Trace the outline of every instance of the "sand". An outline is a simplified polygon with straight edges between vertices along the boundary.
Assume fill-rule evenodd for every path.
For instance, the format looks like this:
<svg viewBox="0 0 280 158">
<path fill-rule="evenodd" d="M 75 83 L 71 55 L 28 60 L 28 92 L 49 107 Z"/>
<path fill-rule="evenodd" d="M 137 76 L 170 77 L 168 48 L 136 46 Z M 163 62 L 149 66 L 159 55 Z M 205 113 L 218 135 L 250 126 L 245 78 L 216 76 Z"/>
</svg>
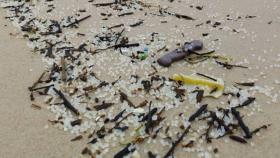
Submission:
<svg viewBox="0 0 280 158">
<path fill-rule="evenodd" d="M 84 142 L 77 142 L 73 143 L 69 140 L 74 137 L 49 125 L 47 120 L 52 118 L 52 114 L 43 106 L 43 110 L 35 110 L 31 108 L 27 89 L 42 72 L 44 70 L 44 66 L 39 55 L 33 53 L 26 45 L 26 40 L 9 35 L 19 32 L 4 18 L 5 12 L 1 9 L 0 15 L 0 85 L 1 89 L 0 94 L 0 103 L 1 107 L 0 114 L 0 153 L 1 157 L 8 158 L 20 157 L 25 158 L 59 158 L 63 157 L 76 158 L 84 146 Z M 223 3 L 215 1 L 215 6 L 213 10 L 222 14 L 226 14 L 228 6 L 242 13 L 262 16 L 257 20 L 253 20 L 246 22 L 245 26 L 249 31 L 254 32 L 258 35 L 254 40 L 249 38 L 241 40 L 239 36 L 229 36 L 228 33 L 212 31 L 215 35 L 222 39 L 222 44 L 219 51 L 232 55 L 238 61 L 246 57 L 250 59 L 250 67 L 260 66 L 260 69 L 253 69 L 249 71 L 237 70 L 231 71 L 223 70 L 219 70 L 215 73 L 226 73 L 225 79 L 232 81 L 249 78 L 260 78 L 258 85 L 269 85 L 275 88 L 274 92 L 279 93 L 280 85 L 275 84 L 275 79 L 280 79 L 279 68 L 271 68 L 267 69 L 264 67 L 276 62 L 280 47 L 279 43 L 280 33 L 279 9 L 273 10 L 274 4 L 279 6 L 279 2 L 271 0 L 267 1 L 257 0 L 253 2 L 249 0 L 239 0 L 234 2 L 228 1 Z M 262 132 L 261 136 L 255 137 L 252 141 L 254 145 L 241 145 L 235 142 L 225 143 L 222 141 L 215 141 L 213 146 L 218 146 L 220 157 L 235 158 L 241 157 L 248 158 L 279 157 L 280 153 L 278 148 L 280 141 L 280 123 L 279 125 L 280 108 L 279 103 L 266 104 L 265 96 L 259 96 L 258 101 L 262 106 L 263 112 L 254 114 L 256 115 L 247 119 L 251 127 L 257 127 L 262 124 L 272 124 L 269 130 Z M 262 63 L 255 58 L 251 56 L 252 52 L 266 59 L 266 62 Z M 205 30 L 201 30 L 198 32 L 194 32 L 192 37 L 199 36 Z M 264 72 L 267 78 L 263 78 L 260 72 Z M 254 9 L 248 10 L 248 7 L 254 5 Z M 271 20 L 273 21 L 271 25 L 266 24 Z M 268 50 L 267 54 L 262 53 L 264 50 Z M 169 71 L 176 71 L 175 67 Z"/>
<path fill-rule="evenodd" d="M 47 119 L 51 119 L 51 113 L 46 110 L 44 106 L 42 110 L 35 110 L 31 108 L 31 103 L 29 100 L 29 95 L 27 89 L 33 82 L 40 75 L 44 69 L 41 59 L 38 55 L 31 53 L 31 50 L 26 45 L 26 41 L 22 39 L 18 39 L 8 34 L 11 33 L 16 33 L 14 27 L 4 19 L 4 13 L 1 9 L 0 32 L 0 57 L 1 69 L 0 74 L 1 82 L 0 80 L 1 94 L 0 100 L 1 108 L 0 113 L 1 117 L 0 122 L 1 127 L 0 130 L 0 153 L 2 158 L 13 158 L 17 157 L 30 158 L 48 158 L 77 157 L 82 149 L 81 143 L 70 143 L 71 136 L 64 132 L 51 127 L 47 129 L 45 127 L 48 123 Z"/>
</svg>

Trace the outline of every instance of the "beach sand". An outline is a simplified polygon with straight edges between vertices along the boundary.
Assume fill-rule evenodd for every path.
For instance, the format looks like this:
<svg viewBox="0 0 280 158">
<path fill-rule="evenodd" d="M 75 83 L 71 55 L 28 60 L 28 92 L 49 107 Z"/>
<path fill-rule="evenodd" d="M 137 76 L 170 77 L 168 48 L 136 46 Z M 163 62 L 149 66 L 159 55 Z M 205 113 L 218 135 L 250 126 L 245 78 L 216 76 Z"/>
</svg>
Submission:
<svg viewBox="0 0 280 158">
<path fill-rule="evenodd" d="M 1 9 L 0 28 L 0 65 L 1 69 L 0 74 L 1 81 L 0 82 L 1 92 L 0 103 L 1 107 L 0 114 L 0 154 L 2 158 L 13 158 L 17 157 L 28 158 L 44 158 L 78 157 L 83 147 L 82 144 L 77 142 L 73 143 L 70 142 L 71 136 L 64 132 L 51 127 L 51 125 L 47 130 L 45 126 L 48 125 L 48 120 L 51 119 L 52 114 L 46 110 L 46 108 L 42 106 L 42 110 L 36 110 L 30 107 L 32 106 L 30 101 L 27 87 L 31 85 L 36 78 L 41 75 L 44 67 L 40 57 L 36 54 L 32 53 L 30 49 L 26 46 L 26 41 L 9 35 L 11 33 L 17 33 L 16 29 L 6 20 L 4 18 L 5 13 Z"/>
<path fill-rule="evenodd" d="M 52 127 L 48 122 L 52 118 L 52 114 L 43 105 L 41 110 L 36 110 L 32 108 L 27 87 L 31 85 L 40 75 L 44 69 L 44 66 L 39 55 L 32 52 L 26 45 L 25 39 L 10 35 L 18 32 L 11 23 L 4 19 L 5 12 L 0 8 L 0 85 L 1 89 L 0 94 L 0 155 L 4 158 L 13 158 L 17 157 L 26 158 L 76 158 L 80 156 L 81 151 L 84 147 L 85 141 L 69 142 L 73 136 L 61 130 Z M 201 37 L 201 33 L 207 31 L 222 40 L 219 51 L 231 55 L 237 62 L 245 58 L 249 59 L 252 70 L 237 70 L 229 71 L 222 69 L 217 70 L 215 74 L 225 73 L 224 80 L 232 82 L 249 78 L 259 78 L 258 85 L 266 85 L 274 87 L 274 92 L 279 94 L 280 89 L 280 85 L 275 83 L 275 79 L 280 79 L 279 68 L 267 68 L 279 58 L 280 48 L 280 13 L 279 9 L 272 9 L 276 5 L 280 6 L 279 2 L 271 0 L 267 1 L 256 0 L 253 2 L 249 0 L 238 0 L 234 2 L 230 1 L 223 2 L 217 0 L 213 1 L 212 11 L 217 12 L 222 15 L 226 15 L 228 6 L 234 10 L 244 14 L 261 16 L 257 20 L 251 19 L 245 22 L 244 27 L 251 32 L 255 32 L 258 35 L 253 40 L 249 38 L 241 39 L 240 36 L 233 36 L 225 32 L 202 29 L 198 31 L 194 30 L 191 34 L 190 38 Z M 236 158 L 240 157 L 247 158 L 262 158 L 266 157 L 275 158 L 279 157 L 280 153 L 278 147 L 280 144 L 280 107 L 279 103 L 275 103 L 267 104 L 265 96 L 260 95 L 257 102 L 262 105 L 263 112 L 257 112 L 251 117 L 245 119 L 249 126 L 256 128 L 260 125 L 272 123 L 268 130 L 263 131 L 261 135 L 254 138 L 249 145 L 244 145 L 233 142 L 226 143 L 222 140 L 213 142 L 213 146 L 218 147 L 220 158 Z M 187 67 L 183 70 L 175 66 L 168 71 L 172 74 L 179 71 L 187 71 Z M 263 63 L 257 60 L 258 55 L 267 60 Z M 178 157 L 189 157 L 182 152 Z M 256 53 L 256 57 L 251 56 L 252 52 Z M 200 3 L 206 6 L 211 2 L 204 3 Z M 253 68 L 257 66 L 261 67 L 258 70 Z M 248 10 L 250 5 L 255 7 Z M 201 70 L 202 73 L 208 71 L 206 70 Z M 68 2 L 65 0 L 60 2 L 63 3 Z M 196 17 L 203 19 L 207 19 L 204 17 Z M 272 20 L 272 24 L 266 24 Z M 263 52 L 267 49 L 267 53 Z M 96 21 L 92 18 L 91 21 Z M 234 23 L 229 25 L 234 26 Z M 84 27 L 85 31 L 88 28 Z"/>
</svg>

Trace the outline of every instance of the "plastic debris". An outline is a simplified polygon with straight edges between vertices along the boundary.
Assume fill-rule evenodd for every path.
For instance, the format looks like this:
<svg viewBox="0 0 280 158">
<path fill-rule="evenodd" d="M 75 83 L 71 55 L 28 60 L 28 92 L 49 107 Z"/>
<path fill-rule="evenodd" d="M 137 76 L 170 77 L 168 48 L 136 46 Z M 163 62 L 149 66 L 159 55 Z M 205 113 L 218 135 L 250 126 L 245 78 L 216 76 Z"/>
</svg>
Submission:
<svg viewBox="0 0 280 158">
<path fill-rule="evenodd" d="M 172 79 L 178 82 L 180 81 L 187 85 L 195 85 L 204 90 L 204 96 L 210 96 L 216 98 L 220 97 L 223 93 L 224 89 L 224 81 L 221 79 L 216 79 L 216 81 L 208 79 L 204 79 L 197 77 L 193 76 L 189 76 L 178 74 L 174 74 L 172 77 Z"/>
</svg>

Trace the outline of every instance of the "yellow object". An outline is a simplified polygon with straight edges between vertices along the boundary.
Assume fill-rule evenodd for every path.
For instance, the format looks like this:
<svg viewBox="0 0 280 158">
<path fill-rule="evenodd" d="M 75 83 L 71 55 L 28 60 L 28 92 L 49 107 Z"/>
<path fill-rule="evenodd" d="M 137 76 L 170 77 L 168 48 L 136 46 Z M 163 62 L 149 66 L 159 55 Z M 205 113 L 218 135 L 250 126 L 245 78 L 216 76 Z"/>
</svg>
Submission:
<svg viewBox="0 0 280 158">
<path fill-rule="evenodd" d="M 216 98 L 220 97 L 223 93 L 224 89 L 224 81 L 221 79 L 217 79 L 217 81 L 214 81 L 200 78 L 193 76 L 188 76 L 184 75 L 174 74 L 172 77 L 172 79 L 178 82 L 179 81 L 180 81 L 187 85 L 195 85 L 200 87 L 200 88 L 204 90 L 204 96 L 211 96 Z"/>
</svg>

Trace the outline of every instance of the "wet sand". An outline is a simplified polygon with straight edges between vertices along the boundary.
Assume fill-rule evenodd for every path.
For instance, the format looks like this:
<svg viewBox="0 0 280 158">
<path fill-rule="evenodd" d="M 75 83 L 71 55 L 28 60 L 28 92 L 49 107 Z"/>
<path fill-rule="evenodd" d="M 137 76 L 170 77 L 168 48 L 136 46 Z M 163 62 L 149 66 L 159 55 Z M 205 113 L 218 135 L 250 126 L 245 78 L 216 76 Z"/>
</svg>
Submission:
<svg viewBox="0 0 280 158">
<path fill-rule="evenodd" d="M 54 158 L 69 157 L 77 158 L 84 146 L 84 142 L 79 142 L 71 143 L 70 139 L 74 137 L 65 132 L 52 127 L 47 120 L 52 118 L 52 114 L 42 106 L 43 110 L 35 110 L 31 108 L 27 89 L 42 72 L 44 67 L 39 55 L 32 53 L 30 49 L 26 46 L 26 41 L 9 35 L 9 33 L 16 33 L 17 31 L 8 21 L 3 18 L 5 14 L 1 9 L 0 16 L 0 69 L 0 82 L 1 92 L 0 103 L 1 107 L 0 114 L 0 149 L 0 154 L 6 158 L 22 157 L 23 158 Z M 280 49 L 279 42 L 280 31 L 279 12 L 268 8 L 261 10 L 264 4 L 270 4 L 269 1 L 262 2 L 257 0 L 254 4 L 258 9 L 252 11 L 252 14 L 262 15 L 261 20 L 257 21 L 247 22 L 246 27 L 249 31 L 257 32 L 258 36 L 253 43 L 251 39 L 245 40 L 240 40 L 240 38 L 235 36 L 229 36 L 225 33 L 213 32 L 217 36 L 223 40 L 222 45 L 219 51 L 229 53 L 238 61 L 246 57 L 251 60 L 249 66 L 260 66 L 259 70 L 255 69 L 246 71 L 236 70 L 232 71 L 222 70 L 218 70 L 215 74 L 226 73 L 225 80 L 230 81 L 235 81 L 240 79 L 253 78 L 257 77 L 261 79 L 257 83 L 261 85 L 267 85 L 275 87 L 274 91 L 279 93 L 280 85 L 274 84 L 274 80 L 280 78 L 279 69 L 276 68 L 268 70 L 264 68 L 274 62 Z M 263 96 L 259 96 L 258 101 L 262 106 L 263 112 L 257 113 L 252 117 L 246 119 L 251 127 L 258 127 L 259 125 L 271 123 L 273 125 L 267 130 L 262 132 L 261 136 L 255 137 L 252 141 L 255 146 L 247 145 L 241 145 L 234 142 L 226 143 L 223 141 L 214 141 L 213 146 L 218 147 L 220 157 L 235 158 L 241 157 L 248 158 L 279 157 L 280 153 L 278 147 L 280 144 L 280 107 L 279 103 L 266 104 L 266 98 Z M 231 4 L 234 9 L 246 12 L 248 6 L 253 4 L 246 0 L 245 5 L 241 6 L 233 2 L 228 2 L 227 5 L 223 4 L 217 5 L 215 11 L 227 12 L 225 7 Z M 256 54 L 266 58 L 267 62 L 261 63 L 252 57 L 250 48 L 254 48 Z M 263 48 L 270 44 L 266 49 L 274 49 L 268 54 L 263 54 Z M 273 25 L 268 26 L 265 20 L 269 21 L 273 20 Z M 266 78 L 261 78 L 261 70 L 266 73 Z M 201 32 L 194 32 L 193 37 L 200 35 Z M 172 68 L 168 71 L 174 72 L 177 68 Z M 263 42 L 270 38 L 270 42 Z M 277 38 L 272 37 L 277 34 Z M 49 126 L 47 130 L 45 125 Z"/>
</svg>

